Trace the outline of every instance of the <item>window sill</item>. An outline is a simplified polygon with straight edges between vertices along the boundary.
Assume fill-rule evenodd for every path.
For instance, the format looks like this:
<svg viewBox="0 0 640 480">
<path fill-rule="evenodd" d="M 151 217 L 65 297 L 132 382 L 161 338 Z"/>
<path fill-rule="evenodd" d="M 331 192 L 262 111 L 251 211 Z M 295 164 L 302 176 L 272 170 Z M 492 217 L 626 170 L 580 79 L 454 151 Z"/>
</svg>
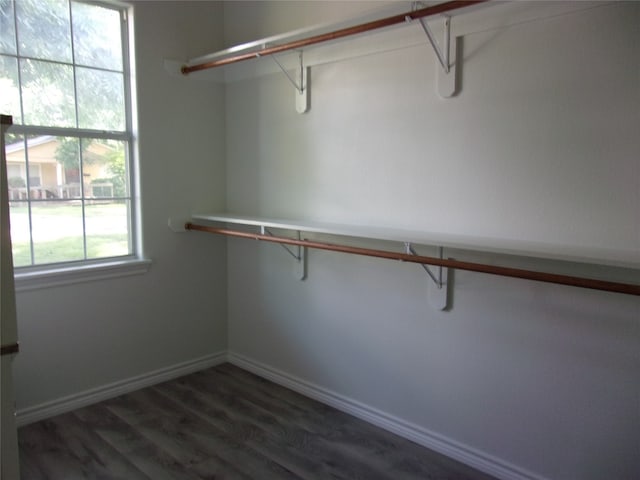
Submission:
<svg viewBox="0 0 640 480">
<path fill-rule="evenodd" d="M 24 271 L 15 271 L 15 290 L 18 292 L 41 289 L 86 282 L 148 273 L 152 260 L 132 258 L 128 259 L 103 262 L 90 264 L 58 266 L 58 267 Z"/>
</svg>

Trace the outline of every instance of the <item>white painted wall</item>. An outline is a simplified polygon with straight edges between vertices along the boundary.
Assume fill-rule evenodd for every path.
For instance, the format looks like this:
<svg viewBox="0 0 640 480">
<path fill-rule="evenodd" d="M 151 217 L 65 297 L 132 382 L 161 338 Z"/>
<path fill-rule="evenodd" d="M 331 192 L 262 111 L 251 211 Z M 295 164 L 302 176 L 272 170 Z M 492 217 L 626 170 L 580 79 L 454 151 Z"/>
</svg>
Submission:
<svg viewBox="0 0 640 480">
<path fill-rule="evenodd" d="M 435 96 L 433 56 L 426 46 L 315 67 L 312 71 L 312 109 L 305 117 L 295 114 L 291 87 L 281 75 L 271 75 L 226 86 L 166 74 L 163 58 L 184 59 L 204 54 L 222 43 L 232 44 L 370 9 L 380 4 L 333 2 L 228 2 L 224 7 L 212 2 L 140 2 L 135 7 L 143 243 L 153 264 L 149 274 L 18 293 L 20 352 L 14 364 L 17 401 L 21 411 L 224 350 L 229 342 L 230 352 L 386 415 L 419 440 L 438 444 L 453 454 L 505 478 L 593 479 L 639 477 L 640 301 L 632 297 L 457 272 L 452 310 L 436 313 L 425 302 L 426 275 L 415 266 L 316 251 L 310 253 L 308 281 L 296 281 L 287 255 L 277 246 L 238 241 L 227 242 L 212 236 L 170 233 L 165 220 L 197 211 L 229 210 L 241 213 L 364 223 L 637 252 L 639 244 L 638 101 L 638 4 L 630 3 L 465 36 L 461 95 L 448 101 Z M 536 1 L 521 8 L 538 9 Z"/>
<path fill-rule="evenodd" d="M 458 97 L 444 101 L 436 96 L 434 61 L 428 47 L 407 49 L 312 68 L 312 108 L 304 117 L 295 113 L 291 86 L 282 75 L 275 74 L 228 84 L 226 93 L 227 199 L 229 211 L 246 214 L 371 224 L 594 248 L 609 248 L 636 256 L 640 247 L 640 163 L 639 110 L 640 6 L 629 2 L 467 35 L 463 39 L 462 89 Z M 640 439 L 640 302 L 639 298 L 456 271 L 452 310 L 438 313 L 426 305 L 426 274 L 414 266 L 317 251 L 310 252 L 308 280 L 296 281 L 287 254 L 277 246 L 229 240 L 229 348 L 261 368 L 270 369 L 397 418 L 416 439 L 446 447 L 454 454 L 505 478 L 591 479 L 640 477 L 638 446 Z M 313 16 L 296 14 L 307 5 L 269 2 L 252 15 L 246 2 L 225 3 L 225 29 L 228 40 L 243 41 L 277 33 L 335 17 L 342 4 L 312 2 Z M 521 8 L 538 8 L 535 1 Z"/>
<path fill-rule="evenodd" d="M 145 254 L 154 261 L 148 274 L 23 292 L 17 295 L 21 350 L 15 361 L 15 382 L 18 410 L 22 412 L 97 388 L 222 351 L 226 348 L 226 252 L 224 240 L 171 232 L 166 226 L 169 216 L 187 217 L 192 210 L 223 209 L 225 200 L 224 132 L 224 87 L 169 75 L 162 64 L 165 58 L 183 60 L 222 45 L 222 9 L 220 4 L 209 2 L 140 1 L 135 4 L 135 45 L 139 122 L 138 132 L 141 178 L 142 236 Z"/>
</svg>

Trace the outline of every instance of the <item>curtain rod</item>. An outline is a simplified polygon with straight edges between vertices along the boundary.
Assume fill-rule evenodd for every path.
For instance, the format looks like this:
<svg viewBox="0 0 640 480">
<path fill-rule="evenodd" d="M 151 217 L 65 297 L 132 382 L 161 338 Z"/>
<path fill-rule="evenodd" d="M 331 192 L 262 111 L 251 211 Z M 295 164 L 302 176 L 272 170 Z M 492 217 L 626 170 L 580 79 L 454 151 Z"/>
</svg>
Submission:
<svg viewBox="0 0 640 480">
<path fill-rule="evenodd" d="M 193 72 L 222 66 L 258 57 L 296 49 L 324 42 L 359 34 L 370 31 L 403 23 L 417 19 L 435 15 L 485 2 L 489 0 L 457 0 L 431 6 L 401 14 L 349 27 L 270 47 L 266 47 L 261 50 L 233 56 L 218 60 L 191 65 L 182 66 L 181 72 L 186 75 Z"/>
<path fill-rule="evenodd" d="M 260 234 L 237 230 L 199 225 L 186 222 L 185 229 L 229 236 L 311 248 L 372 257 L 389 259 L 426 265 L 430 265 L 502 276 L 591 289 L 640 296 L 640 285 L 614 282 L 521 269 L 432 257 L 415 255 L 396 252 L 311 241 L 306 239 L 297 239 Z"/>
</svg>

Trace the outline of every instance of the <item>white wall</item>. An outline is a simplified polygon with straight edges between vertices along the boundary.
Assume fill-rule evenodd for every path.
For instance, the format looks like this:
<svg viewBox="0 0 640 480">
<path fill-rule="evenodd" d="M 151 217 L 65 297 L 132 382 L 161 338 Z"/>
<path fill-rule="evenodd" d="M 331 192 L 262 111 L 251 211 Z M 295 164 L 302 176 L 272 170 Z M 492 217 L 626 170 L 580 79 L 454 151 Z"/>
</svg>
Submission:
<svg viewBox="0 0 640 480">
<path fill-rule="evenodd" d="M 382 225 L 626 252 L 636 260 L 640 249 L 639 78 L 640 6 L 626 2 L 464 36 L 463 40 L 462 89 L 458 97 L 443 101 L 436 94 L 433 56 L 427 47 L 406 49 L 312 68 L 312 108 L 306 116 L 295 114 L 292 87 L 280 73 L 228 84 L 226 98 L 228 208 L 237 213 Z M 276 246 L 229 240 L 229 349 L 266 371 L 275 371 L 395 417 L 419 440 L 445 446 L 452 453 L 505 478 L 594 479 L 640 477 L 637 449 L 640 438 L 640 302 L 639 298 L 456 271 L 452 310 L 438 313 L 426 305 L 426 274 L 414 266 L 317 251 L 310 252 L 308 280 L 296 281 L 287 254 Z M 225 3 L 225 28 L 228 40 L 250 40 L 252 30 L 257 38 L 336 17 L 342 5 L 312 3 L 313 15 L 293 14 L 305 6 L 276 2 L 261 4 L 257 14 L 244 2 Z"/>
<path fill-rule="evenodd" d="M 223 209 L 225 200 L 224 131 L 224 88 L 168 74 L 163 65 L 164 58 L 184 60 L 222 45 L 222 4 L 206 2 L 140 2 L 135 4 L 135 47 L 139 121 L 139 157 L 141 176 L 142 236 L 146 256 L 154 262 L 147 274 L 24 292 L 17 295 L 21 350 L 15 361 L 15 383 L 18 411 L 23 412 L 98 388 L 223 351 L 226 347 L 226 257 L 224 241 L 194 235 L 173 233 L 166 227 L 169 216 L 187 216 L 193 210 Z"/>
</svg>

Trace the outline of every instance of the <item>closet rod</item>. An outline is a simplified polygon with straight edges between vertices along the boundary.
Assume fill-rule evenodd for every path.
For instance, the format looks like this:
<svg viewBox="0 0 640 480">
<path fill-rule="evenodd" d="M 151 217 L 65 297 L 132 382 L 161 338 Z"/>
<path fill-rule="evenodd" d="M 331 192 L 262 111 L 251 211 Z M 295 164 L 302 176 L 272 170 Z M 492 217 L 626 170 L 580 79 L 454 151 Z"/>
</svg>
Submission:
<svg viewBox="0 0 640 480">
<path fill-rule="evenodd" d="M 193 65 L 184 65 L 181 70 L 184 75 L 197 71 L 218 67 L 266 55 L 279 53 L 333 40 L 403 23 L 408 21 L 435 15 L 485 2 L 489 0 L 457 0 L 439 4 L 397 15 L 341 29 L 270 47 L 265 47 L 260 50 Z"/>
<path fill-rule="evenodd" d="M 578 287 L 620 293 L 640 296 L 640 285 L 621 283 L 578 277 L 484 264 L 432 257 L 415 255 L 389 251 L 318 242 L 304 239 L 300 240 L 291 238 L 266 235 L 237 230 L 186 223 L 185 228 L 189 230 L 194 230 L 223 235 L 305 247 L 338 252 L 424 264 L 503 276 Z"/>
<path fill-rule="evenodd" d="M 3 345 L 0 348 L 0 355 L 2 356 L 10 354 L 17 353 L 19 350 L 19 346 L 18 342 L 13 344 Z"/>
</svg>

